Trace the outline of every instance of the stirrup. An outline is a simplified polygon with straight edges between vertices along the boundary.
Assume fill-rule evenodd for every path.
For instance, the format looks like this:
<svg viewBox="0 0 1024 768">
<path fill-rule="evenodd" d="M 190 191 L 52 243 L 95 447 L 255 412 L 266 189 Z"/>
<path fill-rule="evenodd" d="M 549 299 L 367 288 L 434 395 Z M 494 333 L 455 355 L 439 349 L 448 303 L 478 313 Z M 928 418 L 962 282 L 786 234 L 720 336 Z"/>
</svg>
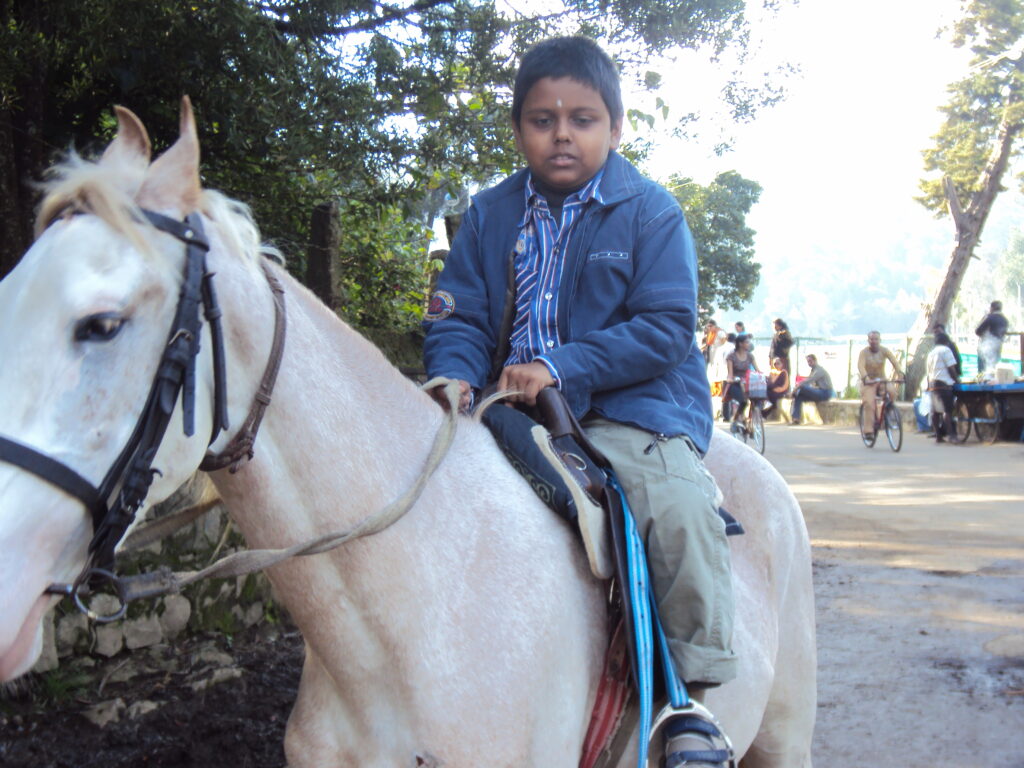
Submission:
<svg viewBox="0 0 1024 768">
<path fill-rule="evenodd" d="M 707 708 L 691 698 L 687 705 L 681 708 L 673 708 L 670 704 L 663 707 L 652 724 L 648 764 L 660 768 L 677 768 L 688 765 L 711 766 L 718 768 L 737 768 L 735 753 L 731 742 L 715 717 Z M 685 740 L 696 744 L 700 749 L 685 748 Z M 676 749 L 672 741 L 677 741 L 683 749 Z"/>
<path fill-rule="evenodd" d="M 586 491 L 579 476 L 599 471 L 597 467 L 590 466 L 586 456 L 566 452 L 564 460 L 553 444 L 552 437 L 544 427 L 538 425 L 530 430 L 536 444 L 563 481 L 572 498 L 578 525 L 592 574 L 598 579 L 605 580 L 612 578 L 614 570 L 606 512 Z M 565 461 L 572 461 L 576 466 L 568 467 Z"/>
</svg>

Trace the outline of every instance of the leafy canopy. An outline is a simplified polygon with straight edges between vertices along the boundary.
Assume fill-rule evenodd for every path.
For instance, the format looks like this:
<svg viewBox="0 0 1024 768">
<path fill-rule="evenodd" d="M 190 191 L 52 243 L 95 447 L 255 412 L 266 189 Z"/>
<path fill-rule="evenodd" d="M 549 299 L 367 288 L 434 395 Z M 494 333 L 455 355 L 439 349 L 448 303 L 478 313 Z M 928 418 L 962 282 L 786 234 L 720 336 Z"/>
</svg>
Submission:
<svg viewBox="0 0 1024 768">
<path fill-rule="evenodd" d="M 1000 139 L 1000 128 L 1012 130 L 1019 135 L 1024 119 L 1024 3 L 1020 0 L 965 0 L 963 17 L 949 30 L 954 47 L 968 46 L 973 55 L 967 75 L 948 87 L 949 101 L 940 109 L 946 118 L 934 139 L 934 145 L 924 152 L 925 170 L 932 175 L 921 182 L 923 193 L 919 201 L 940 216 L 945 215 L 947 204 L 941 176 L 950 177 L 961 201 L 969 200 L 982 189 L 983 171 Z M 1020 150 L 1015 141 L 1011 157 L 1019 156 Z"/>
<path fill-rule="evenodd" d="M 743 49 L 748 39 L 744 0 L 569 0 L 527 15 L 492 0 L 416 0 L 401 6 L 358 0 L 89 0 L 1 0 L 0 5 L 0 276 L 7 272 L 29 245 L 35 191 L 29 186 L 69 146 L 91 153 L 106 145 L 116 128 L 110 106 L 124 104 L 143 118 L 159 151 L 176 139 L 178 100 L 186 92 L 196 106 L 205 185 L 221 189 L 251 205 L 265 235 L 284 251 L 295 274 L 304 275 L 312 207 L 326 200 L 340 199 L 345 236 L 353 242 L 342 255 L 341 290 L 357 305 L 346 310 L 359 323 L 388 325 L 379 308 L 395 304 L 363 281 L 370 277 L 387 286 L 400 262 L 413 274 L 423 270 L 428 235 L 407 220 L 427 224 L 469 188 L 511 171 L 517 164 L 507 113 L 517 57 L 532 43 L 551 34 L 581 32 L 596 37 L 624 62 L 624 76 L 656 88 L 662 77 L 649 66 L 652 57 L 679 48 L 700 49 L 712 57 Z M 731 84 L 721 98 L 738 114 L 749 114 L 775 95 Z M 396 306 L 407 307 L 420 287 L 414 284 Z"/>
<path fill-rule="evenodd" d="M 755 231 L 746 225 L 746 217 L 760 197 L 762 189 L 758 183 L 745 178 L 735 171 L 728 171 L 718 175 L 709 185 L 703 186 L 686 177 L 672 176 L 668 186 L 684 211 L 694 239 L 698 258 L 699 299 L 702 315 L 711 316 L 719 308 L 739 310 L 751 297 L 760 277 L 760 264 L 753 261 Z"/>
</svg>

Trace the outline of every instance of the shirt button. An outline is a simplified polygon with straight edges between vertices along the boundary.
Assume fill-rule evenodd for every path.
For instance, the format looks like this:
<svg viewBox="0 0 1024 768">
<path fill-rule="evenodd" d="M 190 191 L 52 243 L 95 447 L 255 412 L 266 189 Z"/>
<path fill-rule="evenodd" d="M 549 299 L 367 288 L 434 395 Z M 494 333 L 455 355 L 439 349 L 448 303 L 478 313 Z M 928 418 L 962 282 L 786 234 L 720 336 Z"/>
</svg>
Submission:
<svg viewBox="0 0 1024 768">
<path fill-rule="evenodd" d="M 554 347 L 554 341 L 552 340 L 548 340 L 546 343 L 546 345 L 549 349 Z"/>
<path fill-rule="evenodd" d="M 553 294 L 552 292 L 549 292 L 545 293 L 544 298 L 549 301 L 553 299 Z"/>
</svg>

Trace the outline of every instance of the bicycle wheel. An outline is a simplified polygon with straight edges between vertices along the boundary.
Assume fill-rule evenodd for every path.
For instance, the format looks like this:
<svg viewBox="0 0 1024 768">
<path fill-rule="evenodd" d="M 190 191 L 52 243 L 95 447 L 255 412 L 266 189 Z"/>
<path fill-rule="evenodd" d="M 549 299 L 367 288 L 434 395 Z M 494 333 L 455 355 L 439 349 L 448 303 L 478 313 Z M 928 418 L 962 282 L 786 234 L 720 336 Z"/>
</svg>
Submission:
<svg viewBox="0 0 1024 768">
<path fill-rule="evenodd" d="M 952 417 L 954 433 L 961 444 L 969 438 L 971 427 L 971 419 L 969 409 L 966 401 L 961 400 L 957 400 L 954 405 L 953 417 Z"/>
<path fill-rule="evenodd" d="M 864 407 L 863 403 L 860 407 L 858 414 L 858 423 L 862 440 L 866 447 L 870 448 L 874 446 L 876 439 L 876 433 L 873 432 L 869 433 L 865 432 L 863 424 L 864 422 Z"/>
<path fill-rule="evenodd" d="M 765 427 L 762 413 L 759 405 L 752 411 L 751 418 L 750 436 L 754 447 L 759 453 L 763 455 L 765 450 Z"/>
<path fill-rule="evenodd" d="M 902 427 L 902 418 L 895 404 L 890 402 L 885 405 L 883 416 L 884 426 L 887 439 L 892 450 L 897 453 L 901 448 L 903 436 Z"/>
<path fill-rule="evenodd" d="M 999 426 L 1001 419 L 1001 410 L 997 401 L 990 394 L 977 404 L 973 417 L 975 433 L 980 442 L 994 443 L 998 436 Z"/>
</svg>

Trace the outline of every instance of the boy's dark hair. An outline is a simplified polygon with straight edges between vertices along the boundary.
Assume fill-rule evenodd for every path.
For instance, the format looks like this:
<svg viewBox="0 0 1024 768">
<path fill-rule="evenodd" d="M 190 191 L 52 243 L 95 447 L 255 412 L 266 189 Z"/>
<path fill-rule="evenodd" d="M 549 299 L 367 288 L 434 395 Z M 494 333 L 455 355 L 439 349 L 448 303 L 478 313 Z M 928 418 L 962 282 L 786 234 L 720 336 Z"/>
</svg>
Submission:
<svg viewBox="0 0 1024 768">
<path fill-rule="evenodd" d="M 580 36 L 568 36 L 547 39 L 537 44 L 524 54 L 514 84 L 512 108 L 512 117 L 516 127 L 520 125 L 523 102 L 529 91 L 537 81 L 546 77 L 556 79 L 567 77 L 592 88 L 600 94 L 610 114 L 613 124 L 624 115 L 618 72 L 610 57 L 591 39 Z"/>
</svg>

